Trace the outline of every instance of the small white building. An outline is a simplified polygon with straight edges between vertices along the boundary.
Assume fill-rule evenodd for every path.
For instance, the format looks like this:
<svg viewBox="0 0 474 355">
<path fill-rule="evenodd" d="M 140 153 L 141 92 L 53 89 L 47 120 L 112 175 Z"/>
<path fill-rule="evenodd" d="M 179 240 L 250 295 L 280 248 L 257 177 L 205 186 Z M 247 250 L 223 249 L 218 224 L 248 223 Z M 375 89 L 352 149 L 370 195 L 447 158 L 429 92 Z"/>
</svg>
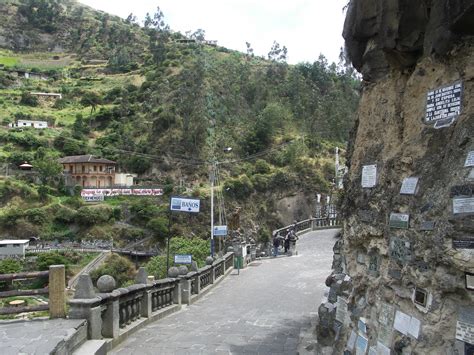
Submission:
<svg viewBox="0 0 474 355">
<path fill-rule="evenodd" d="M 137 176 L 137 174 L 125 173 L 115 173 L 115 186 L 117 186 L 130 187 L 134 185 L 134 178 L 138 177 Z"/>
<path fill-rule="evenodd" d="M 38 129 L 43 129 L 48 128 L 48 123 L 45 121 L 41 121 L 23 120 L 19 120 L 15 123 L 11 123 L 10 122 L 9 127 L 14 128 L 25 128 L 32 127 Z"/>
<path fill-rule="evenodd" d="M 26 249 L 29 245 L 29 240 L 0 240 L 0 259 L 1 259 L 14 256 L 24 258 Z"/>
</svg>

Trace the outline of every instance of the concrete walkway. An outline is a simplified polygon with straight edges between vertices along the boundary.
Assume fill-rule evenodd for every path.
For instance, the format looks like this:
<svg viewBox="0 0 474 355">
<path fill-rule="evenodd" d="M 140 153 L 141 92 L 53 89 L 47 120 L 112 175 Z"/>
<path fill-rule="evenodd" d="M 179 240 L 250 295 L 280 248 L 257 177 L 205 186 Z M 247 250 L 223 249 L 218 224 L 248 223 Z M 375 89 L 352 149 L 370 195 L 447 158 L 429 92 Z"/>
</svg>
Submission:
<svg viewBox="0 0 474 355">
<path fill-rule="evenodd" d="M 115 354 L 271 354 L 296 354 L 298 348 L 311 326 L 311 322 L 316 316 L 317 309 L 326 287 L 324 281 L 329 274 L 332 260 L 332 250 L 337 230 L 323 230 L 303 235 L 297 243 L 298 255 L 290 257 L 281 257 L 256 261 L 238 275 L 236 270 L 203 298 L 185 309 L 138 331 L 111 352 Z"/>
</svg>

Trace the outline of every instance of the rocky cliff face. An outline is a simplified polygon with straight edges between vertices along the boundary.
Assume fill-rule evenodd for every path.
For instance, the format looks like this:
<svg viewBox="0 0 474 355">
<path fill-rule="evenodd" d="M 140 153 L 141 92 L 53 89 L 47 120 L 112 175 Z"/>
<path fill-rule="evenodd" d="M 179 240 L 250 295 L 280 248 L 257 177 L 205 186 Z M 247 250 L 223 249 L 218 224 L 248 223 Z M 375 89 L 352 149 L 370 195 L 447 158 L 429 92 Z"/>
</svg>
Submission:
<svg viewBox="0 0 474 355">
<path fill-rule="evenodd" d="M 334 272 L 326 282 L 330 288 L 328 299 L 320 306 L 319 342 L 334 349 L 334 353 L 361 354 L 472 354 L 474 341 L 474 283 L 470 274 L 474 272 L 474 138 L 474 1 L 459 0 L 405 1 L 352 0 L 349 6 L 344 31 L 348 52 L 355 67 L 363 74 L 365 85 L 358 113 L 358 118 L 350 146 L 350 169 L 345 185 L 345 195 L 343 205 L 344 225 L 340 241 L 335 245 Z"/>
</svg>

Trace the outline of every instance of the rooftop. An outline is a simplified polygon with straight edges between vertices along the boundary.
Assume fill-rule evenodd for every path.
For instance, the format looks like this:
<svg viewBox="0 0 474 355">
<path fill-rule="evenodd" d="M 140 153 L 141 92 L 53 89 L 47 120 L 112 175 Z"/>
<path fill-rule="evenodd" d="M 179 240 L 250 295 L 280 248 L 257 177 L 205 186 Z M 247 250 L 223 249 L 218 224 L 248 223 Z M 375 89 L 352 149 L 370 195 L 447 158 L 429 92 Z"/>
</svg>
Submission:
<svg viewBox="0 0 474 355">
<path fill-rule="evenodd" d="M 6 239 L 8 240 L 0 240 L 0 245 L 11 244 L 25 244 L 29 242 L 29 240 L 10 240 Z"/>
<path fill-rule="evenodd" d="M 92 155 L 80 155 L 76 156 L 68 156 L 58 159 L 59 163 L 65 164 L 74 163 L 94 163 L 113 164 L 117 164 L 115 163 L 117 162 L 102 158 L 97 158 Z"/>
</svg>

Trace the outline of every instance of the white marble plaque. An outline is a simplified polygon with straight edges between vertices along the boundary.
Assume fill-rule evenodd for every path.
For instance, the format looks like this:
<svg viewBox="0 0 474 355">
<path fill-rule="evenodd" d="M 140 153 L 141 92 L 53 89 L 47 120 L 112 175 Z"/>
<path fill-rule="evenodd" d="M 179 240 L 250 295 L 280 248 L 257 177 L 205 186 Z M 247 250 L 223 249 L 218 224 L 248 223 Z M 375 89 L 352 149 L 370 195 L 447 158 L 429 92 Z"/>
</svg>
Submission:
<svg viewBox="0 0 474 355">
<path fill-rule="evenodd" d="M 470 197 L 466 198 L 454 198 L 453 201 L 453 214 L 455 214 L 474 213 L 474 197 Z"/>
<path fill-rule="evenodd" d="M 379 315 L 378 319 L 379 323 L 378 337 L 378 341 L 385 345 L 390 346 L 392 339 L 392 334 L 394 318 L 395 311 L 394 307 L 386 303 L 382 303 L 381 306 Z"/>
<path fill-rule="evenodd" d="M 365 318 L 360 318 L 358 321 L 358 329 L 361 334 L 367 334 L 367 326 L 366 324 L 367 322 Z"/>
<path fill-rule="evenodd" d="M 356 331 L 355 333 L 354 330 L 352 330 L 349 338 L 347 344 L 347 348 L 352 351 L 354 348 L 356 343 L 357 337 Z"/>
<path fill-rule="evenodd" d="M 402 312 L 397 310 L 395 314 L 394 327 L 394 329 L 405 335 L 407 335 L 410 324 L 411 318 L 410 316 Z"/>
<path fill-rule="evenodd" d="M 343 298 L 339 296 L 337 296 L 337 303 L 335 319 L 344 325 L 348 325 L 350 322 L 350 317 L 349 315 L 347 301 Z"/>
<path fill-rule="evenodd" d="M 390 348 L 385 345 L 379 341 L 378 343 L 377 341 L 377 355 L 390 355 Z"/>
<path fill-rule="evenodd" d="M 356 347 L 356 355 L 366 355 L 367 350 L 368 346 L 368 339 L 365 337 L 361 335 L 360 334 L 357 338 Z"/>
<path fill-rule="evenodd" d="M 415 317 L 411 317 L 410 322 L 408 329 L 408 334 L 412 336 L 416 339 L 418 339 L 419 334 L 421 325 L 421 322 L 416 318 Z"/>
<path fill-rule="evenodd" d="M 456 339 L 457 339 L 470 344 L 474 344 L 474 326 L 471 324 L 465 322 L 459 321 L 458 320 L 456 327 Z"/>
<path fill-rule="evenodd" d="M 368 355 L 377 355 L 377 350 L 375 346 L 372 346 L 369 348 Z"/>
<path fill-rule="evenodd" d="M 439 128 L 448 126 L 454 122 L 461 111 L 461 105 L 463 86 L 461 81 L 441 87 L 440 87 L 427 93 L 425 121 L 427 123 L 435 123 L 435 128 Z"/>
<path fill-rule="evenodd" d="M 391 213 L 390 215 L 389 222 L 389 226 L 393 228 L 408 229 L 409 227 L 409 214 L 397 213 Z"/>
<path fill-rule="evenodd" d="M 470 151 L 467 156 L 465 162 L 464 167 L 473 167 L 474 165 L 474 151 Z"/>
<path fill-rule="evenodd" d="M 410 195 L 414 195 L 416 192 L 418 182 L 419 178 L 417 177 L 408 177 L 403 180 L 402 185 L 400 190 L 400 194 Z"/>
<path fill-rule="evenodd" d="M 364 165 L 362 169 L 362 187 L 365 188 L 371 188 L 375 186 L 376 186 L 377 169 L 377 165 L 373 164 L 375 165 Z"/>
</svg>

